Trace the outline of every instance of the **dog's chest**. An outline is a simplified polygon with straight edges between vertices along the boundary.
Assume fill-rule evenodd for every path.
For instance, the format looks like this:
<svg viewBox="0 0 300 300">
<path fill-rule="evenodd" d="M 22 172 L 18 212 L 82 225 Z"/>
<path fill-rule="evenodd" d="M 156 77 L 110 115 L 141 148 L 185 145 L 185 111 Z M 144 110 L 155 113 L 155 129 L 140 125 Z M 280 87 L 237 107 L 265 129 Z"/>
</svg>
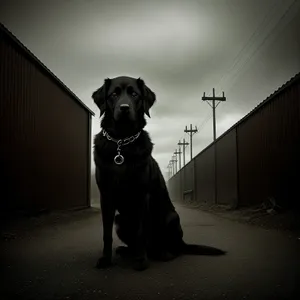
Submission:
<svg viewBox="0 0 300 300">
<path fill-rule="evenodd" d="M 140 188 L 146 184 L 147 180 L 147 171 L 145 166 L 138 166 L 132 163 L 128 164 L 124 162 L 123 164 L 119 165 L 112 163 L 106 164 L 99 168 L 101 176 L 100 176 L 102 183 L 103 188 L 110 188 L 114 190 L 119 192 L 124 191 Z"/>
<path fill-rule="evenodd" d="M 135 169 L 133 166 L 129 166 L 126 164 L 118 165 L 113 163 L 109 169 L 110 169 L 110 175 L 114 182 L 122 184 L 122 182 L 127 183 L 133 180 L 137 180 L 136 179 L 137 172 L 134 172 L 134 168 Z"/>
</svg>

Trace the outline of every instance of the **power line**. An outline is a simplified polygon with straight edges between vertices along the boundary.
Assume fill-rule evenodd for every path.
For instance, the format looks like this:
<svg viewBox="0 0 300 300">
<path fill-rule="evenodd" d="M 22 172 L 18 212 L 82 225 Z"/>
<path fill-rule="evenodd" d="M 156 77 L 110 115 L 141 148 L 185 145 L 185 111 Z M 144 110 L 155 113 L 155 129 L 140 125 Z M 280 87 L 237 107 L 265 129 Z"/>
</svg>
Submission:
<svg viewBox="0 0 300 300">
<path fill-rule="evenodd" d="M 229 91 L 231 90 L 234 85 L 234 81 L 240 74 L 244 69 L 245 67 L 259 50 L 261 49 L 266 42 L 274 32 L 277 28 L 281 21 L 284 19 L 291 9 L 299 0 L 294 0 L 283 14 L 276 23 L 274 27 L 273 28 L 263 40 L 256 49 L 248 58 L 241 67 L 240 67 L 232 78 L 233 83 L 229 89 Z"/>
<path fill-rule="evenodd" d="M 236 65 L 241 61 L 242 53 L 245 51 L 249 44 L 251 44 L 251 40 L 255 37 L 262 27 L 266 27 L 270 22 L 270 19 L 267 24 L 265 24 L 267 19 L 271 14 L 273 12 L 274 8 L 278 6 L 278 3 L 272 6 L 272 7 L 265 16 L 263 20 L 259 25 L 254 31 L 245 45 L 244 45 L 235 58 L 233 63 L 230 68 L 226 71 L 219 81 L 218 86 L 221 84 L 224 79 L 224 78 L 229 77 L 230 72 L 235 69 Z M 258 51 L 268 38 L 273 32 L 280 21 L 284 18 L 287 13 L 291 8 L 297 1 L 298 0 L 295 0 L 276 24 L 272 31 L 271 31 L 256 50 L 252 54 L 240 68 L 238 68 L 236 75 L 234 78 L 235 79 L 238 74 L 243 68 L 252 58 L 255 54 Z M 204 121 L 199 128 L 198 132 L 200 132 L 206 124 L 213 116 L 210 116 L 208 119 L 204 120 Z M 255 38 L 252 42 L 252 45 L 255 41 Z M 180 140 L 184 139 L 183 138 L 182 136 Z M 219 103 L 218 103 L 216 107 L 217 107 Z M 192 159 L 192 154 L 191 157 Z"/>
<path fill-rule="evenodd" d="M 271 14 L 274 10 L 274 8 L 279 6 L 279 4 L 278 3 L 274 4 L 270 10 L 269 9 L 263 20 L 256 28 L 248 40 L 240 50 L 234 60 L 232 65 L 227 70 L 221 78 L 218 84 L 217 83 L 217 87 L 219 87 L 224 79 L 229 77 L 231 71 L 233 71 L 235 67 L 241 60 L 243 52 L 252 45 L 253 45 L 256 39 L 255 38 L 252 42 L 251 40 L 260 32 L 262 28 L 267 26 L 270 22 L 270 20 L 268 21 L 266 25 L 265 23 L 267 19 Z"/>
<path fill-rule="evenodd" d="M 234 58 L 234 62 L 232 65 L 222 77 L 219 82 L 218 87 L 224 79 L 225 77 L 229 77 L 230 72 L 234 70 L 237 64 L 241 61 L 242 53 L 246 50 L 247 46 L 254 43 L 256 39 L 254 39 L 251 44 L 251 40 L 255 37 L 262 27 L 267 26 L 270 22 L 270 14 L 274 12 L 274 8 L 278 7 L 279 6 L 278 2 L 277 4 L 274 4 L 265 16 L 263 20 L 255 30 L 252 34 L 247 42 L 239 52 L 235 59 Z M 259 49 L 260 45 L 255 51 L 250 58 L 247 59 L 246 63 L 243 64 L 242 67 L 238 68 L 238 72 L 242 70 L 243 68 Z M 280 18 L 284 18 L 287 13 L 296 2 L 298 0 L 295 0 L 289 7 L 282 17 Z M 206 120 L 204 121 L 202 126 L 200 127 L 203 127 L 212 116 L 211 116 Z M 261 45 L 266 41 L 272 32 L 269 33 L 269 34 L 264 40 Z M 279 24 L 280 20 L 276 23 Z M 276 30 L 275 29 L 274 27 L 272 31 Z M 267 18 L 268 20 L 267 24 L 266 25 Z M 199 133 L 202 130 L 198 130 Z M 218 103 L 216 107 L 220 104 Z"/>
</svg>

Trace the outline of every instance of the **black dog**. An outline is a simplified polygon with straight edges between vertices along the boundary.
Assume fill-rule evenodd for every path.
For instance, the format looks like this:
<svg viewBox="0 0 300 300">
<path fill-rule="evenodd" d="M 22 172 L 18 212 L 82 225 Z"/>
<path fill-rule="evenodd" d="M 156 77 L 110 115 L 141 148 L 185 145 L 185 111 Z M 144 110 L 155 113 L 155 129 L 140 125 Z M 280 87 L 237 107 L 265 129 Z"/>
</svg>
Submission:
<svg viewBox="0 0 300 300">
<path fill-rule="evenodd" d="M 93 93 L 92 97 L 100 110 L 100 116 L 104 115 L 101 123 L 102 131 L 94 137 L 94 157 L 96 168 L 96 180 L 100 191 L 103 226 L 103 240 L 104 244 L 103 255 L 98 259 L 97 268 L 104 268 L 110 266 L 112 261 L 112 228 L 115 219 L 117 235 L 128 246 L 128 250 L 134 257 L 134 268 L 141 271 L 148 267 L 148 257 L 167 260 L 184 253 L 195 254 L 217 255 L 226 254 L 221 250 L 210 247 L 195 245 L 188 245 L 184 243 L 180 219 L 170 199 L 164 179 L 157 163 L 152 156 L 153 145 L 147 132 L 143 130 L 146 124 L 144 114 L 150 117 L 149 111 L 156 99 L 155 94 L 147 87 L 142 79 L 136 79 L 129 77 L 119 77 L 112 79 L 106 79 L 103 86 Z M 127 248 L 119 247 L 120 251 Z M 116 211 L 120 213 L 115 218 Z"/>
</svg>

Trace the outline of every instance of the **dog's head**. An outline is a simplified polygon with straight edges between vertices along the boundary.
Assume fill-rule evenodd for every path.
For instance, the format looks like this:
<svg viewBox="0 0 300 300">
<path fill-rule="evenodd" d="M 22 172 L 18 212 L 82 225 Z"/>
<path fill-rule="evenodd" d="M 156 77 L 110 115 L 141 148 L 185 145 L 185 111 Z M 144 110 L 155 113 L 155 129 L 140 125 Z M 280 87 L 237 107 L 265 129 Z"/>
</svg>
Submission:
<svg viewBox="0 0 300 300">
<path fill-rule="evenodd" d="M 149 110 L 156 100 L 155 94 L 147 87 L 142 79 L 138 78 L 138 79 L 123 76 L 111 79 L 105 79 L 104 84 L 97 90 L 93 93 L 92 98 L 100 110 L 100 117 L 104 114 L 108 114 L 113 118 L 115 122 L 122 123 L 135 122 L 146 114 L 149 118 L 150 116 Z"/>
</svg>

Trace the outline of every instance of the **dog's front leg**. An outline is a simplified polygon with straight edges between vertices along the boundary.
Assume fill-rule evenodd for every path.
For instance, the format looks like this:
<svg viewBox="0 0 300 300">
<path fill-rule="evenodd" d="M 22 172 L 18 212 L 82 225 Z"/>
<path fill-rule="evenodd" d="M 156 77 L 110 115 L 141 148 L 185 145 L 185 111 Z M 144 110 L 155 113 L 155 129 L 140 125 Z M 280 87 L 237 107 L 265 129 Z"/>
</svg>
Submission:
<svg viewBox="0 0 300 300">
<path fill-rule="evenodd" d="M 112 246 L 113 240 L 112 235 L 113 225 L 115 213 L 115 208 L 111 200 L 111 199 L 105 197 L 101 199 L 101 211 L 102 215 L 103 233 L 103 243 L 104 243 L 102 256 L 98 259 L 97 264 L 97 268 L 106 268 L 112 265 Z"/>
<path fill-rule="evenodd" d="M 138 210 L 138 228 L 137 232 L 136 239 L 134 258 L 134 269 L 137 270 L 142 271 L 148 268 L 149 264 L 147 256 L 146 244 L 147 242 L 147 224 L 148 220 L 147 219 L 148 205 L 149 197 L 147 196 L 143 197 Z"/>
</svg>

